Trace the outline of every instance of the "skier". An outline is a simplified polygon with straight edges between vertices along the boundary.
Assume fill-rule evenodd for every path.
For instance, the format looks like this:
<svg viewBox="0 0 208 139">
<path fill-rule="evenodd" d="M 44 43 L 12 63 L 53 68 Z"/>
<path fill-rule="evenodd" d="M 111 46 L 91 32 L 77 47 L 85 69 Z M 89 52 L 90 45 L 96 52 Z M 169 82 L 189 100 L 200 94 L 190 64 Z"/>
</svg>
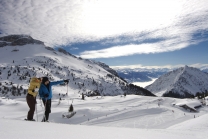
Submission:
<svg viewBox="0 0 208 139">
<path fill-rule="evenodd" d="M 28 92 L 26 96 L 26 100 L 29 107 L 29 110 L 27 115 L 27 119 L 24 120 L 32 121 L 36 121 L 33 119 L 35 108 L 35 106 L 37 102 L 36 99 L 37 93 L 38 95 L 38 90 L 40 86 L 42 78 L 41 77 L 42 75 L 40 74 L 36 76 L 39 76 L 39 78 L 35 77 L 31 78 L 30 83 L 28 90 Z"/>
<path fill-rule="evenodd" d="M 39 93 L 40 96 L 44 104 L 45 108 L 45 115 L 42 121 L 43 122 L 44 122 L 48 121 L 49 117 L 49 113 L 51 113 L 51 106 L 52 90 L 52 86 L 55 85 L 59 84 L 64 83 L 64 82 L 68 84 L 69 80 L 65 80 L 54 82 L 50 82 L 48 78 L 49 77 L 43 77 L 42 80 L 42 82 L 40 86 Z"/>
</svg>

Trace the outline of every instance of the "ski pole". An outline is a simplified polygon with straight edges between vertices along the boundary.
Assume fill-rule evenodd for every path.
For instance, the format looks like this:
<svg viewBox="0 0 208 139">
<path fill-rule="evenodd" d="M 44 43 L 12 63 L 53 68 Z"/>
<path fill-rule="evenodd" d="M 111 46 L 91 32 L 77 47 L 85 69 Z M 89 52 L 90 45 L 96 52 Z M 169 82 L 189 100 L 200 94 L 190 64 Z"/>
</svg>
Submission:
<svg viewBox="0 0 208 139">
<path fill-rule="evenodd" d="M 68 94 L 68 83 L 67 85 L 67 96 Z"/>
<path fill-rule="evenodd" d="M 37 103 L 36 106 L 36 111 L 37 121 L 38 123 L 38 118 L 37 107 Z"/>
<path fill-rule="evenodd" d="M 68 106 L 69 104 L 69 100 L 68 89 L 68 83 L 67 85 L 67 92 L 68 100 L 67 98 L 68 102 Z"/>
<path fill-rule="evenodd" d="M 43 111 L 43 108 L 41 98 L 39 98 L 42 109 Z"/>
<path fill-rule="evenodd" d="M 47 99 L 46 97 L 45 106 L 45 111 L 43 117 L 44 121 L 46 121 L 46 115 L 45 117 L 46 109 Z"/>
</svg>

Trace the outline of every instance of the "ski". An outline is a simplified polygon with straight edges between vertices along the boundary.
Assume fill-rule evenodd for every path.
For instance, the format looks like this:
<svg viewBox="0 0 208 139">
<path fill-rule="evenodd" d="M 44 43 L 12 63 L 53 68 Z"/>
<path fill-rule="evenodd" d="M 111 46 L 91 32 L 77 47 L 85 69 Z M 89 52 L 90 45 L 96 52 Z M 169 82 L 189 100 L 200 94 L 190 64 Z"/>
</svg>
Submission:
<svg viewBox="0 0 208 139">
<path fill-rule="evenodd" d="M 23 119 L 26 121 L 30 121 L 35 122 L 34 118 L 33 120 Z"/>
</svg>

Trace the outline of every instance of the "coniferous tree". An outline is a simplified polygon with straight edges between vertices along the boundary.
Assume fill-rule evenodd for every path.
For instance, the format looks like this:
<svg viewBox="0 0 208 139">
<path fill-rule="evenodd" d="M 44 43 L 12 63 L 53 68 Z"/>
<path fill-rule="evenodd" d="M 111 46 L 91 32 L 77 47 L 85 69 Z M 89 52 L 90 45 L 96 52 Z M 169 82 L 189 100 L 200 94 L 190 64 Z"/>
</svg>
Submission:
<svg viewBox="0 0 208 139">
<path fill-rule="evenodd" d="M 26 95 L 27 91 L 25 88 L 23 93 Z"/>
<path fill-rule="evenodd" d="M 73 105 L 71 104 L 68 111 L 71 112 L 75 111 L 74 110 Z"/>
<path fill-rule="evenodd" d="M 82 100 L 86 99 L 85 98 L 83 92 L 82 95 Z"/>
</svg>

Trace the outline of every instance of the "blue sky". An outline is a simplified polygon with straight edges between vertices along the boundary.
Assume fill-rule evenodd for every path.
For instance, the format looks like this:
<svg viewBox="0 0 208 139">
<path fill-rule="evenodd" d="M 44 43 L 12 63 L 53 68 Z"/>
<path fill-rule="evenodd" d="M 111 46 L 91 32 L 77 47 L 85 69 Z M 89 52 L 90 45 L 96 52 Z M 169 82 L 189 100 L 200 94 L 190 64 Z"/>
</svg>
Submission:
<svg viewBox="0 0 208 139">
<path fill-rule="evenodd" d="M 204 64 L 208 64 L 208 41 L 205 40 L 197 44 L 194 44 L 182 49 L 169 52 L 165 52 L 152 54 L 153 53 L 147 54 L 136 54 L 129 56 L 125 56 L 110 58 L 95 58 L 94 60 L 100 61 L 105 63 L 111 66 L 138 65 L 140 64 L 144 66 L 154 66 L 175 65 L 190 65 L 198 63 Z M 74 44 L 69 47 L 64 47 L 67 51 L 75 55 L 79 56 L 79 54 L 85 51 L 95 50 L 99 50 L 101 49 L 111 47 L 109 46 L 103 46 L 101 45 L 97 42 L 90 42 L 86 43 L 82 43 L 78 44 L 79 43 Z M 73 48 L 77 48 L 78 49 L 73 49 Z M 202 38 L 198 38 L 196 39 L 200 39 Z M 154 41 L 149 41 L 152 42 Z"/>
<path fill-rule="evenodd" d="M 207 64 L 206 59 L 208 35 L 208 0 L 119 0 L 72 0 L 68 1 L 64 0 L 51 1 L 45 0 L 34 0 L 30 1 L 20 0 L 15 1 L 11 0 L 5 1 L 0 1 L 0 36 L 15 34 L 25 34 L 44 42 L 46 46 L 55 48 L 62 47 L 71 53 L 86 59 L 94 59 L 105 63 L 111 66 L 133 65 L 156 66 L 184 64 L 194 64 L 198 63 Z"/>
</svg>

